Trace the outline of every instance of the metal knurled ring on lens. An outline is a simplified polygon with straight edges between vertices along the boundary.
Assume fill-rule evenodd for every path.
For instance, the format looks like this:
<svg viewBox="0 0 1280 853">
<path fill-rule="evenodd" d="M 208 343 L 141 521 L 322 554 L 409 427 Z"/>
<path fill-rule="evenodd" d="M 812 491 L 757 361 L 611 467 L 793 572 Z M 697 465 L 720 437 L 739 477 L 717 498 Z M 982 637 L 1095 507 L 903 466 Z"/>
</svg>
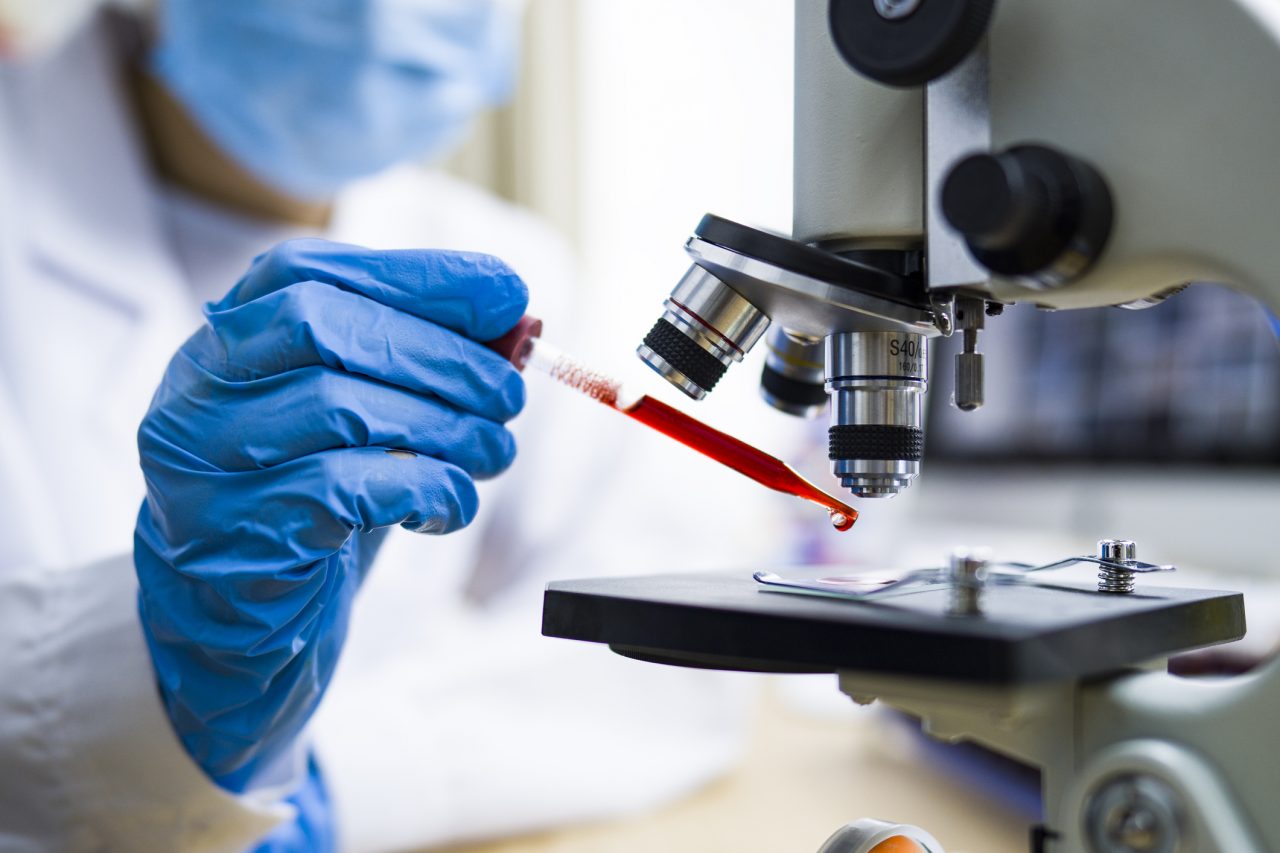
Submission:
<svg viewBox="0 0 1280 853">
<path fill-rule="evenodd" d="M 766 365 L 762 372 L 761 383 L 764 390 L 780 401 L 798 406 L 809 407 L 825 405 L 828 399 L 828 395 L 823 385 L 806 382 L 792 378 Z"/>
<path fill-rule="evenodd" d="M 909 427 L 886 425 L 852 425 L 833 425 L 829 431 L 829 460 L 873 459 L 916 461 L 922 460 L 924 448 L 924 432 L 920 429 Z"/>
<path fill-rule="evenodd" d="M 646 336 L 643 343 L 672 367 L 705 391 L 711 391 L 727 369 L 726 365 L 705 350 L 665 319 L 659 319 Z"/>
</svg>

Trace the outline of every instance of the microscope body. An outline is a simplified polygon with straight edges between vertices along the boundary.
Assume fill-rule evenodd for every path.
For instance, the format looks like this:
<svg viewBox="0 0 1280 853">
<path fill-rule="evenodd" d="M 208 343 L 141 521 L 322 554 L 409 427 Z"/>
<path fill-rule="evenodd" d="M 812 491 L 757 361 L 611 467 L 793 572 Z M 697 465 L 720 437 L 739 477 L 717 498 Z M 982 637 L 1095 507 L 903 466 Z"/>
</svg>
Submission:
<svg viewBox="0 0 1280 853">
<path fill-rule="evenodd" d="M 831 400 L 830 458 L 834 475 L 858 497 L 891 497 L 908 487 L 921 468 L 930 337 L 961 332 L 966 342 L 956 364 L 956 405 L 965 411 L 981 407 L 984 395 L 978 333 L 1005 304 L 1029 302 L 1047 309 L 1153 305 L 1194 281 L 1214 281 L 1242 290 L 1273 307 L 1280 304 L 1280 285 L 1271 271 L 1270 244 L 1280 209 L 1280 171 L 1273 163 L 1280 118 L 1271 86 L 1280 76 L 1280 6 L 1263 0 L 1079 0 L 954 0 L 801 0 L 796 7 L 794 223 L 791 241 L 731 231 L 729 222 L 693 235 L 686 247 L 694 263 L 639 355 L 691 397 L 705 396 L 723 371 L 764 339 L 768 352 L 761 390 L 770 404 L 795 414 L 816 414 Z"/>
<path fill-rule="evenodd" d="M 1104 306 L 1147 307 L 1198 281 L 1222 283 L 1280 309 L 1275 243 L 1280 235 L 1280 2 L 1241 0 L 796 0 L 795 195 L 792 240 L 707 217 L 685 247 L 694 262 L 638 354 L 691 397 L 700 398 L 760 340 L 768 340 L 762 390 L 769 403 L 794 414 L 811 415 L 830 405 L 832 471 L 857 497 L 892 497 L 920 474 L 930 338 L 960 331 L 966 343 L 957 361 L 956 405 L 971 410 L 984 401 L 977 333 L 1006 304 L 1027 302 L 1053 310 Z M 1274 659 L 1246 677 L 1199 683 L 1152 671 L 1016 687 L 981 687 L 916 677 L 841 671 L 841 688 L 859 701 L 876 697 L 916 715 L 939 738 L 972 740 L 1038 765 L 1044 771 L 1045 827 L 1032 846 L 1054 852 L 1280 850 L 1280 768 L 1264 748 L 1279 734 L 1280 662 Z M 864 829 L 852 827 L 823 850 L 859 851 Z"/>
<path fill-rule="evenodd" d="M 834 4 L 798 0 L 796 21 L 795 240 L 837 251 L 922 248 L 926 291 L 941 304 L 973 313 L 985 303 L 1030 302 L 1048 309 L 1152 305 L 1196 280 L 1221 283 L 1252 295 L 1274 311 L 1280 304 L 1275 243 L 1280 221 L 1280 5 L 1252 0 L 999 0 L 991 11 L 984 37 L 950 71 L 919 86 L 890 86 L 853 71 L 833 39 Z M 1046 830 L 1034 843 L 1047 852 L 1280 850 L 1280 768 L 1256 748 L 1280 735 L 1280 662 L 1272 660 L 1248 676 L 1200 683 L 1158 672 L 1135 673 L 1087 683 L 1057 683 L 1028 690 L 977 690 L 946 683 L 842 673 L 841 689 L 859 698 L 875 696 L 921 717 L 927 730 L 944 739 L 972 739 L 1043 769 Z M 977 153 L 1003 157 L 1040 145 L 1087 165 L 1105 182 L 1111 209 L 1105 235 L 1080 256 L 1039 270 L 994 268 L 981 240 L 983 209 L 946 211 L 946 195 L 966 159 Z M 980 168 L 961 189 L 994 206 L 1008 205 L 1005 174 L 984 186 Z"/>
</svg>

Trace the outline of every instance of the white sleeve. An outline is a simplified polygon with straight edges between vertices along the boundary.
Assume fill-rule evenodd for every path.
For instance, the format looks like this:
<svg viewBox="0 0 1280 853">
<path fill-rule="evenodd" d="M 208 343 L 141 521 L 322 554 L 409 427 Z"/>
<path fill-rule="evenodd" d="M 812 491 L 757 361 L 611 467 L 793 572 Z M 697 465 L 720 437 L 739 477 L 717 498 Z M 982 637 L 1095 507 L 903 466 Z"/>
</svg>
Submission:
<svg viewBox="0 0 1280 853">
<path fill-rule="evenodd" d="M 293 807 L 280 801 L 279 790 L 236 796 L 218 788 L 190 758 L 172 730 L 157 690 L 136 607 L 136 581 L 131 557 L 124 555 L 83 567 L 8 571 L 0 575 L 0 849 L 7 851 L 113 850 L 240 851 L 293 815 Z"/>
</svg>

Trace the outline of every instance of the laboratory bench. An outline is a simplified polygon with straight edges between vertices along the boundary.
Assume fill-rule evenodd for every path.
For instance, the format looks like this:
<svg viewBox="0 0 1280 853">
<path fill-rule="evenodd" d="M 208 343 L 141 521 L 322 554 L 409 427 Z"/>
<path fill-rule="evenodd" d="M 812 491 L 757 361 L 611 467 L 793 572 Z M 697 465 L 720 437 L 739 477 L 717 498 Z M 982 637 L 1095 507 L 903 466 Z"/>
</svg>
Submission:
<svg viewBox="0 0 1280 853">
<path fill-rule="evenodd" d="M 749 746 L 741 764 L 721 779 L 693 795 L 648 814 L 489 843 L 448 848 L 442 853 L 633 853 L 661 851 L 676 853 L 815 853 L 829 834 L 849 820 L 867 816 L 916 824 L 928 830 L 952 853 L 1025 853 L 1032 818 L 995 792 L 997 786 L 975 783 L 963 763 L 943 757 L 913 729 L 912 724 L 875 705 L 819 715 L 802 710 L 778 681 L 792 676 L 774 676 L 764 688 L 753 720 Z M 833 676 L 829 690 L 837 691 Z"/>
</svg>

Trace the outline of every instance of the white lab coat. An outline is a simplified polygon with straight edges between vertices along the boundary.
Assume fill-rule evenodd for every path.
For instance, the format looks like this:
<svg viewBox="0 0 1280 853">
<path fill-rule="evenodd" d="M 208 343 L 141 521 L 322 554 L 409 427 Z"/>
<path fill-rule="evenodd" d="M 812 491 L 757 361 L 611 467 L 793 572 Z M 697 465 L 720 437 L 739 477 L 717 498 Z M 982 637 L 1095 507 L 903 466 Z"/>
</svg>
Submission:
<svg viewBox="0 0 1280 853">
<path fill-rule="evenodd" d="M 182 751 L 158 699 L 136 612 L 131 533 L 142 491 L 133 433 L 169 357 L 199 322 L 198 304 L 227 290 L 255 253 L 290 233 L 226 214 L 157 185 L 148 171 L 116 84 L 114 51 L 102 30 L 93 26 L 57 55 L 37 65 L 0 69 L 0 850 L 240 850 L 293 813 L 279 799 L 296 781 L 291 767 L 250 793 L 235 797 L 214 786 Z M 709 526 L 698 500 L 728 486 L 740 511 L 750 499 L 730 476 L 704 465 L 683 478 L 673 473 L 688 457 L 605 410 L 533 376 L 528 409 L 515 424 L 522 457 L 509 475 L 481 486 L 482 515 L 469 530 L 444 538 L 393 532 L 358 601 L 347 649 L 309 738 L 326 771 L 345 848 L 390 849 L 498 834 L 645 808 L 700 785 L 730 764 L 740 744 L 744 684 L 734 678 L 627 662 L 597 647 L 539 637 L 540 589 L 548 578 L 743 563 L 763 556 L 775 528 L 747 511 L 740 527 Z M 489 251 L 507 258 L 531 285 L 534 311 L 547 318 L 549 335 L 570 342 L 569 261 L 560 241 L 530 216 L 447 177 L 403 169 L 352 188 L 339 202 L 329 237 L 383 247 L 424 245 Z"/>
</svg>

